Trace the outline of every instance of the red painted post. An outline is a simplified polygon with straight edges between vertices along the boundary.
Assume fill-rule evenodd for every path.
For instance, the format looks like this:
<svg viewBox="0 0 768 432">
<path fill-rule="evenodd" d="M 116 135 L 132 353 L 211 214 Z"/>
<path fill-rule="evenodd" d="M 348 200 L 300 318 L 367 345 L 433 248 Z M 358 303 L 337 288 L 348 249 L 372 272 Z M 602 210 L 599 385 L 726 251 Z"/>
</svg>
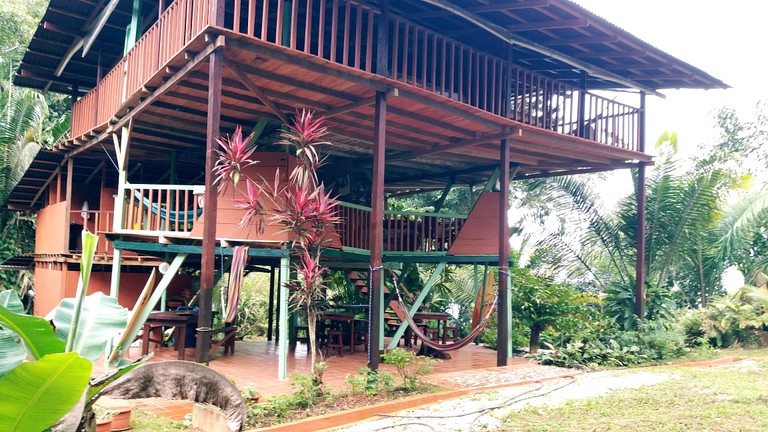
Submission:
<svg viewBox="0 0 768 432">
<path fill-rule="evenodd" d="M 510 172 L 509 139 L 502 139 L 500 145 L 500 170 L 499 181 L 500 185 L 499 200 L 499 258 L 498 265 L 499 275 L 497 317 L 498 315 L 497 340 L 497 366 L 507 366 L 508 338 L 508 326 L 507 301 L 508 293 L 507 289 L 508 279 L 508 266 L 510 250 L 508 216 L 508 197 Z"/>
<path fill-rule="evenodd" d="M 368 348 L 368 367 L 372 370 L 377 370 L 379 362 L 379 342 L 382 337 L 381 296 L 383 241 L 384 201 L 385 144 L 386 134 L 386 117 L 387 105 L 385 92 L 376 92 L 373 145 L 373 182 L 372 187 L 369 238 L 370 247 L 369 300 L 369 327 Z"/>
<path fill-rule="evenodd" d="M 210 328 L 212 324 L 212 291 L 214 283 L 217 212 L 217 193 L 213 184 L 214 178 L 213 174 L 216 158 L 216 139 L 220 134 L 223 52 L 219 48 L 209 56 L 209 76 L 207 129 L 205 175 L 205 190 L 203 210 L 204 216 L 203 239 L 201 256 L 198 327 L 203 328 Z M 201 363 L 208 363 L 211 340 L 211 332 L 199 332 L 196 347 L 196 362 Z M 224 13 L 224 0 L 213 0 L 211 4 L 211 22 L 217 25 L 223 25 Z"/>
<path fill-rule="evenodd" d="M 646 186 L 645 181 L 646 167 L 642 162 L 638 167 L 637 202 L 637 222 L 636 241 L 637 245 L 636 262 L 635 313 L 642 322 L 645 310 L 645 275 L 646 271 L 645 260 L 645 238 Z M 638 150 L 643 153 L 645 149 L 645 125 L 646 95 L 644 91 L 640 93 L 640 106 L 638 122 Z"/>
</svg>

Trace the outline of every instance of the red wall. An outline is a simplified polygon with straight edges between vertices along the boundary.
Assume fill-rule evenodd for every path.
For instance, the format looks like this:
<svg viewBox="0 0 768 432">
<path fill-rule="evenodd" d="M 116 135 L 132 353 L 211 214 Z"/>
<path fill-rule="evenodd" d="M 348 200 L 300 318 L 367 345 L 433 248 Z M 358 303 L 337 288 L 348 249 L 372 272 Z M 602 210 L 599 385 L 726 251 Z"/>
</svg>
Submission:
<svg viewBox="0 0 768 432">
<path fill-rule="evenodd" d="M 47 263 L 39 263 L 35 270 L 35 285 L 36 289 L 35 308 L 35 315 L 44 316 L 57 306 L 63 297 L 75 297 L 79 276 L 79 271 L 72 271 L 62 270 L 60 264 L 52 262 L 52 269 L 48 269 Z M 122 306 L 132 309 L 149 277 L 149 273 L 130 273 L 123 271 L 121 275 L 120 287 L 118 301 Z M 110 290 L 111 272 L 92 272 L 87 294 L 91 294 L 98 291 L 108 295 Z M 182 276 L 176 275 L 171 283 L 167 291 L 168 298 L 181 296 L 183 290 L 191 287 L 192 283 L 196 278 L 192 276 Z M 160 280 L 162 275 L 158 273 L 156 279 L 156 285 Z"/>
</svg>

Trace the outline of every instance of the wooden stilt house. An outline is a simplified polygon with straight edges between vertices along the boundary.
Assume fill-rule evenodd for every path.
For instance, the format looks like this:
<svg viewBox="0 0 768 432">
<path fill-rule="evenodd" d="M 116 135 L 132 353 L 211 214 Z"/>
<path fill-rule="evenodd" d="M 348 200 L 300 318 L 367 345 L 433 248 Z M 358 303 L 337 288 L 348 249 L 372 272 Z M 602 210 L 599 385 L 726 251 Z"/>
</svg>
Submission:
<svg viewBox="0 0 768 432">
<path fill-rule="evenodd" d="M 644 148 L 645 95 L 657 96 L 662 88 L 715 89 L 727 86 L 704 72 L 652 46 L 568 0 L 174 0 L 51 0 L 14 80 L 17 85 L 72 95 L 72 137 L 39 154 L 7 203 L 7 207 L 37 211 L 37 249 L 34 255 L 38 313 L 44 314 L 73 289 L 78 255 L 77 232 L 85 227 L 107 238 L 99 252 L 97 288 L 113 293 L 128 307 L 151 267 L 171 263 L 157 289 L 168 289 L 169 296 L 200 287 L 200 326 L 210 326 L 213 273 L 234 244 L 250 244 L 250 263 L 280 276 L 279 327 L 288 329 L 287 294 L 282 284 L 289 276 L 289 240 L 271 228 L 262 233 L 237 231 L 231 199 L 212 187 L 216 139 L 240 126 L 268 138 L 303 107 L 326 117 L 331 136 L 330 159 L 320 175 L 342 202 L 336 244 L 327 254 L 327 265 L 369 272 L 370 320 L 369 353 L 383 348 L 383 267 L 393 263 L 489 263 L 499 266 L 500 289 L 498 365 L 505 365 L 508 354 L 507 264 L 509 259 L 507 190 L 511 180 L 637 168 L 643 185 L 645 168 L 652 160 Z M 400 213 L 386 209 L 387 197 L 461 187 L 473 189 L 476 203 L 463 214 Z M 293 157 L 267 145 L 257 156 L 262 174 L 286 173 Z M 198 361 L 206 361 L 208 340 L 198 337 Z M 280 332 L 281 355 L 285 357 L 287 330 Z M 638 259 L 638 289 L 642 289 L 643 263 Z M 642 210 L 645 198 L 642 185 L 637 199 Z M 638 239 L 643 239 L 643 220 L 639 220 Z M 376 368 L 378 356 L 372 355 L 369 363 Z M 285 377 L 284 360 L 279 375 Z"/>
</svg>

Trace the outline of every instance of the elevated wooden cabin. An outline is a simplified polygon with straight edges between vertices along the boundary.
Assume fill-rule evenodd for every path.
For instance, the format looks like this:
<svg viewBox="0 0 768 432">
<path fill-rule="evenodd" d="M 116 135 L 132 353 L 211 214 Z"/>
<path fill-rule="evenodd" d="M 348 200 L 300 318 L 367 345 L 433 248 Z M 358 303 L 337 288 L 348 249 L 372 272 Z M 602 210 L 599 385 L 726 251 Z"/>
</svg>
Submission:
<svg viewBox="0 0 768 432">
<path fill-rule="evenodd" d="M 63 294 L 53 281 L 78 262 L 73 226 L 86 226 L 110 238 L 100 251 L 104 263 L 110 263 L 111 293 L 124 293 L 133 264 L 146 267 L 172 260 L 171 273 L 183 267 L 200 269 L 201 323 L 210 322 L 210 293 L 217 257 L 231 252 L 231 244 L 249 243 L 253 264 L 281 270 L 281 281 L 288 277 L 286 239 L 267 229 L 264 234 L 235 232 L 231 199 L 211 193 L 214 140 L 239 126 L 259 132 L 264 152 L 257 155 L 264 173 L 290 167 L 290 156 L 268 143 L 298 109 L 307 108 L 325 116 L 332 135 L 329 162 L 320 174 L 339 196 L 343 221 L 337 228 L 338 242 L 328 256 L 330 266 L 362 268 L 371 273 L 371 349 L 381 348 L 381 266 L 389 261 L 495 263 L 501 268 L 501 298 L 504 305 L 508 247 L 506 191 L 510 180 L 583 173 L 637 167 L 642 175 L 651 158 L 644 150 L 645 96 L 669 88 L 725 89 L 726 85 L 702 71 L 650 45 L 570 1 L 391 0 L 52 0 L 14 78 L 17 85 L 73 95 L 71 138 L 40 154 L 7 203 L 8 207 L 38 211 L 38 249 L 35 256 L 39 312 L 45 299 Z M 477 202 L 462 215 L 389 212 L 385 207 L 386 197 L 460 187 L 473 188 Z M 499 317 L 499 365 L 506 364 L 508 322 L 504 306 Z M 638 289 L 642 289 L 643 261 L 638 259 Z M 173 277 L 167 274 L 161 283 L 164 289 Z M 91 210 L 81 211 L 86 199 Z"/>
</svg>

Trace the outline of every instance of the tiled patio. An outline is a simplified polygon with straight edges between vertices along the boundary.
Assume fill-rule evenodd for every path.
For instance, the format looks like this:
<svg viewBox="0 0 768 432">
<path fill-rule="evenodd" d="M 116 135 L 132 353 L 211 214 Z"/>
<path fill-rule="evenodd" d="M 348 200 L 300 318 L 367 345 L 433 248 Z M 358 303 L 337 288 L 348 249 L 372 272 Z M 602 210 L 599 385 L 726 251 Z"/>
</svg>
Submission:
<svg viewBox="0 0 768 432">
<path fill-rule="evenodd" d="M 574 374 L 573 370 L 538 365 L 525 358 L 509 359 L 508 366 L 501 368 L 496 367 L 496 352 L 481 345 L 472 344 L 457 351 L 451 352 L 451 360 L 441 360 L 424 380 L 451 390 L 504 386 L 530 382 Z M 221 347 L 212 356 L 210 366 L 230 379 L 241 389 L 252 384 L 264 396 L 292 393 L 289 380 L 277 380 L 278 359 L 276 343 L 263 340 L 237 342 L 235 355 L 223 355 Z M 345 379 L 348 374 L 354 374 L 367 363 L 367 353 L 359 345 L 356 354 L 350 354 L 347 347 L 339 357 L 335 352 L 326 359 L 328 366 L 324 374 L 324 383 L 335 392 L 348 390 Z M 179 421 L 192 412 L 192 401 L 168 401 L 160 399 L 144 399 L 130 402 L 135 407 Z M 288 374 L 309 373 L 309 355 L 305 344 L 300 344 L 289 352 L 288 365 Z M 171 348 L 158 348 L 150 361 L 177 360 L 177 353 Z M 140 356 L 140 348 L 132 348 L 127 357 L 134 359 Z M 185 354 L 187 360 L 194 360 L 195 353 L 193 348 L 188 348 Z M 395 374 L 395 369 L 382 363 L 381 368 Z"/>
<path fill-rule="evenodd" d="M 234 382 L 240 389 L 252 384 L 264 395 L 288 394 L 292 391 L 289 380 L 277 380 L 278 360 L 276 343 L 263 340 L 255 341 L 237 341 L 234 355 L 223 355 L 223 349 L 219 349 L 212 354 L 210 366 Z M 485 348 L 481 345 L 470 345 L 460 350 L 451 352 L 452 359 L 440 361 L 433 369 L 433 375 L 477 370 L 496 366 L 496 352 Z M 334 350 L 326 360 L 328 366 L 324 374 L 324 382 L 335 391 L 346 390 L 345 378 L 347 374 L 354 374 L 367 363 L 367 354 L 359 344 L 354 355 L 349 353 L 349 347 L 345 348 L 340 357 Z M 299 343 L 289 354 L 287 367 L 289 376 L 296 373 L 309 374 L 309 355 L 305 344 Z M 155 354 L 150 361 L 177 360 L 177 353 L 171 348 L 154 348 Z M 529 359 L 512 359 L 509 365 L 530 365 Z M 186 360 L 194 361 L 195 353 L 194 348 L 187 348 L 185 354 Z M 140 357 L 140 348 L 132 348 L 127 357 L 134 359 Z M 395 373 L 394 369 L 387 365 L 381 365 L 382 369 Z"/>
</svg>

